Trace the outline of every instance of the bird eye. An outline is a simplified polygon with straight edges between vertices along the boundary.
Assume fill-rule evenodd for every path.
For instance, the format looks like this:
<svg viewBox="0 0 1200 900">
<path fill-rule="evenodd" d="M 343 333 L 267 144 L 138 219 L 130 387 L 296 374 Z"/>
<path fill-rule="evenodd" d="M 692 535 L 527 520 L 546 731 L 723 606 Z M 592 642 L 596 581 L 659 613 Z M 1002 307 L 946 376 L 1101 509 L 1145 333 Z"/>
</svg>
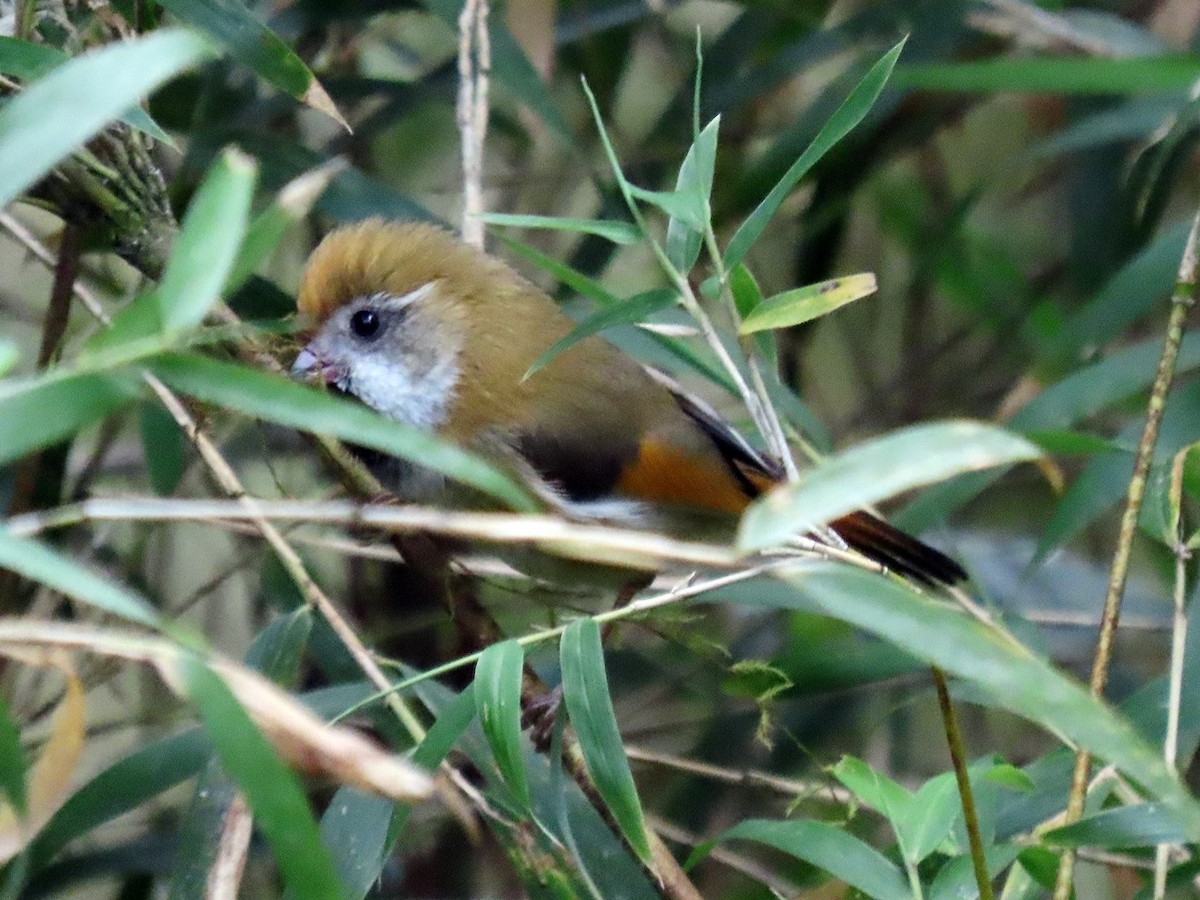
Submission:
<svg viewBox="0 0 1200 900">
<path fill-rule="evenodd" d="M 367 339 L 374 337 L 377 333 L 381 324 L 379 315 L 375 310 L 367 308 L 356 311 L 352 316 L 349 324 L 353 333 L 360 338 Z"/>
</svg>

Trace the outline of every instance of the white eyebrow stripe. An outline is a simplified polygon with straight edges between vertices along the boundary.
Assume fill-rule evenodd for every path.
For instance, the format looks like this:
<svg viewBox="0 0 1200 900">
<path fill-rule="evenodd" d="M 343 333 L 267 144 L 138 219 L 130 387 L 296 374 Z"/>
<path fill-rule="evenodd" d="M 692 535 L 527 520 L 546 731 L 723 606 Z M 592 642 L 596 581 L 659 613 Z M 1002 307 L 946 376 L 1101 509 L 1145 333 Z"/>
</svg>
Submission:
<svg viewBox="0 0 1200 900">
<path fill-rule="evenodd" d="M 382 294 L 375 295 L 369 299 L 377 303 L 383 309 L 391 311 L 399 311 L 414 303 L 423 299 L 432 293 L 436 282 L 429 282 L 406 294 L 398 297 L 392 295 Z"/>
</svg>

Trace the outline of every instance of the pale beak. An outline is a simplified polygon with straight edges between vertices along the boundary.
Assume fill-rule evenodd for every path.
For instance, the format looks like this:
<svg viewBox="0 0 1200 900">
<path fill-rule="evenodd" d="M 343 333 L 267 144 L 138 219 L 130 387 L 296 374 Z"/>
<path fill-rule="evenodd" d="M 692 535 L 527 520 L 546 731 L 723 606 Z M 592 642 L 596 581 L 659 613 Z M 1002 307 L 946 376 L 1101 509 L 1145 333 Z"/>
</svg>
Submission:
<svg viewBox="0 0 1200 900">
<path fill-rule="evenodd" d="M 302 379 L 306 379 L 314 373 L 321 369 L 321 364 L 318 356 L 305 346 L 297 356 L 291 368 L 290 373 L 293 378 Z"/>
</svg>

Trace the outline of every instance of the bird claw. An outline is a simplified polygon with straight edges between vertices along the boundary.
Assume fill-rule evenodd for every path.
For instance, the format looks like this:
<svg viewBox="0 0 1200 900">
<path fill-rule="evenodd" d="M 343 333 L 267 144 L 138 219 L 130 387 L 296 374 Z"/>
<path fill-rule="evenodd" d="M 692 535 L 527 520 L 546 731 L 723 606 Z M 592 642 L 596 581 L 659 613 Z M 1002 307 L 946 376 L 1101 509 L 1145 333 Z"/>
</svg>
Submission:
<svg viewBox="0 0 1200 900">
<path fill-rule="evenodd" d="M 563 699 L 562 685 L 559 685 L 546 693 L 528 700 L 523 706 L 521 718 L 521 729 L 529 728 L 531 741 L 539 752 L 545 752 L 550 746 L 552 734 Z"/>
</svg>

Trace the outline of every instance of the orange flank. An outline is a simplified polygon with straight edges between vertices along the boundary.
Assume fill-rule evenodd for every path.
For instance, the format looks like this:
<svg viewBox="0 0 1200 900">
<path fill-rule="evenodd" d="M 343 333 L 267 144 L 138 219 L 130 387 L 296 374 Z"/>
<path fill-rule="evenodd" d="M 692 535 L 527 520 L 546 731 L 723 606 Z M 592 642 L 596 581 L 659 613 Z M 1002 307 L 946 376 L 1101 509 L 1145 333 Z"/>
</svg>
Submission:
<svg viewBox="0 0 1200 900">
<path fill-rule="evenodd" d="M 615 488 L 617 493 L 649 502 L 669 504 L 739 514 L 751 501 L 724 467 L 709 460 L 685 453 L 677 447 L 651 440 L 645 440 L 640 445 L 638 457 L 622 471 Z"/>
</svg>

